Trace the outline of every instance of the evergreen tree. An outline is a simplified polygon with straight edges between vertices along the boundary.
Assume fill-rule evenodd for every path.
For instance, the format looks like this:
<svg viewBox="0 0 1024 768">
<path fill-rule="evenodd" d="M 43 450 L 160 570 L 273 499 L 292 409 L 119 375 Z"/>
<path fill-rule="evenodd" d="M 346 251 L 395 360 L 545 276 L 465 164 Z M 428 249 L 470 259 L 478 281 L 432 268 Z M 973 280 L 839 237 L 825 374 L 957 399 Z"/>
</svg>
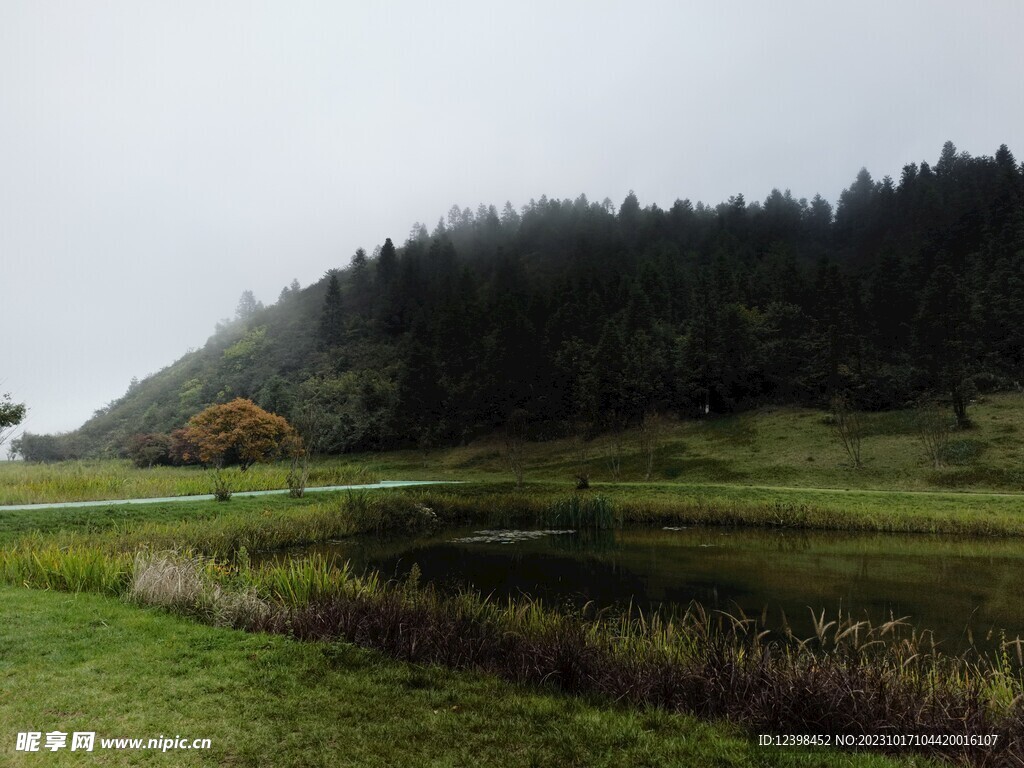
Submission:
<svg viewBox="0 0 1024 768">
<path fill-rule="evenodd" d="M 342 343 L 344 338 L 345 318 L 340 286 L 337 273 L 332 270 L 329 275 L 327 289 L 320 317 L 319 334 L 321 345 L 326 348 L 334 347 Z"/>
<path fill-rule="evenodd" d="M 244 290 L 240 297 L 236 309 L 235 317 L 238 322 L 248 322 L 258 312 L 264 308 L 262 303 L 256 300 L 252 290 Z"/>
<path fill-rule="evenodd" d="M 376 264 L 376 273 L 379 286 L 384 289 L 391 285 L 397 276 L 398 268 L 397 251 L 390 238 L 386 238 L 386 240 L 380 251 Z"/>
<path fill-rule="evenodd" d="M 970 301 L 964 281 L 956 274 L 948 262 L 948 255 L 942 254 L 939 258 L 939 263 L 922 293 L 916 318 L 916 349 L 920 363 L 927 373 L 933 390 L 949 396 L 958 425 L 962 427 L 969 425 L 967 406 L 973 390 L 972 375 L 976 372 L 972 339 L 973 321 Z"/>
</svg>

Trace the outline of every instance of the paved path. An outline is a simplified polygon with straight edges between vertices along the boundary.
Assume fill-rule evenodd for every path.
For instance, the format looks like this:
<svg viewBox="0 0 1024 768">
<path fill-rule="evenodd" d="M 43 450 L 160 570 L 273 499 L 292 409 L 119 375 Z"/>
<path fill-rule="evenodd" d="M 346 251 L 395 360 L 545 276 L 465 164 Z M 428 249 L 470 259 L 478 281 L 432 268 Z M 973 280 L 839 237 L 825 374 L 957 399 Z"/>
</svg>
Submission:
<svg viewBox="0 0 1024 768">
<path fill-rule="evenodd" d="M 116 505 L 200 501 L 206 501 L 215 499 L 214 494 L 135 499 L 104 500 L 16 505 L 0 505 L 0 512 L 25 510 L 95 507 Z M 383 481 L 373 484 L 367 484 L 309 487 L 305 489 L 307 493 L 349 490 L 369 490 L 412 486 L 456 483 L 461 481 Z M 232 492 L 233 497 L 259 496 L 289 493 L 288 488 L 278 490 L 250 491 Z"/>
</svg>

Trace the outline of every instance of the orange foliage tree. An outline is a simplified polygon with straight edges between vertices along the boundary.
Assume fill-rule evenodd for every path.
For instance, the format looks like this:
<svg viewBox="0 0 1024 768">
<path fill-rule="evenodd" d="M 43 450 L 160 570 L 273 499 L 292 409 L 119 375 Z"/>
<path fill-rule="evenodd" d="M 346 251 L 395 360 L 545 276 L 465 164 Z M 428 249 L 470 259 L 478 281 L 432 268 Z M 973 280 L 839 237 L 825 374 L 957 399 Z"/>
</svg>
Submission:
<svg viewBox="0 0 1024 768">
<path fill-rule="evenodd" d="M 290 456 L 302 452 L 302 440 L 284 418 L 266 411 L 247 399 L 237 398 L 229 403 L 211 406 L 191 418 L 182 436 L 187 446 L 182 454 L 185 462 L 196 458 L 203 463 L 220 467 L 238 464 L 243 471 L 256 462 L 274 460 L 282 456 Z"/>
</svg>

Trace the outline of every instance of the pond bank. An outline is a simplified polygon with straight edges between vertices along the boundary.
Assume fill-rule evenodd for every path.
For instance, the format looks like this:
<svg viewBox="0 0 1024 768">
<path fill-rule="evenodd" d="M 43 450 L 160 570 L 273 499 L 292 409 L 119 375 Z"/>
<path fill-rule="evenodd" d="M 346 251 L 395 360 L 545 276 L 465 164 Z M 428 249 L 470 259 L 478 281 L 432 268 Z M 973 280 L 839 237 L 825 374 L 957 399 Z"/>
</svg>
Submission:
<svg viewBox="0 0 1024 768">
<path fill-rule="evenodd" d="M 672 616 L 697 601 L 707 609 L 759 617 L 766 628 L 778 631 L 789 625 L 799 635 L 813 634 L 811 614 L 848 615 L 878 623 L 905 616 L 909 625 L 934 632 L 936 642 L 948 652 L 998 645 L 1001 629 L 1010 638 L 1024 635 L 1024 620 L 1014 586 L 1024 568 L 1024 551 L 1017 540 L 900 534 L 831 532 L 766 528 L 680 526 L 644 527 L 630 525 L 615 529 L 483 529 L 479 526 L 450 528 L 426 533 L 351 537 L 262 554 L 261 559 L 280 562 L 315 555 L 350 563 L 355 571 L 378 570 L 387 578 L 406 579 L 414 566 L 424 580 L 452 593 L 469 588 L 503 601 L 525 595 L 555 606 L 584 606 L 620 612 L 630 608 Z"/>
</svg>

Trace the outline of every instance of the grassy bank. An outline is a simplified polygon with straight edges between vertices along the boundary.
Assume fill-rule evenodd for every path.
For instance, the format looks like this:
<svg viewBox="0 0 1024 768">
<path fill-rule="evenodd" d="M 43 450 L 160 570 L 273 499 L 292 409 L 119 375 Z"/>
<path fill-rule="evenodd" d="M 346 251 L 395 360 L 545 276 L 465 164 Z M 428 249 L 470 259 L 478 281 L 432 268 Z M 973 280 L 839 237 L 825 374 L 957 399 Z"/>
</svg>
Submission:
<svg viewBox="0 0 1024 768">
<path fill-rule="evenodd" d="M 670 484 L 596 484 L 591 490 L 576 494 L 569 483 L 535 482 L 518 489 L 510 482 L 497 482 L 378 491 L 317 494 L 298 499 L 283 497 L 237 498 L 228 503 L 204 502 L 114 505 L 89 508 L 21 510 L 0 512 L 0 543 L 31 534 L 62 537 L 91 536 L 93 541 L 190 547 L 227 554 L 242 546 L 252 550 L 302 544 L 355 533 L 416 530 L 424 527 L 457 524 L 578 526 L 572 506 L 608 504 L 603 524 L 689 524 L 766 526 L 799 529 L 988 536 L 1024 536 L 1024 497 L 1000 494 L 834 490 Z"/>
<path fill-rule="evenodd" d="M 911 410 L 863 414 L 862 468 L 854 470 L 833 430 L 829 413 L 819 410 L 788 407 L 766 408 L 744 414 L 666 423 L 659 436 L 651 481 L 704 485 L 783 486 L 814 488 L 940 491 L 957 490 L 1024 492 L 1024 394 L 1013 393 L 986 396 L 969 408 L 974 427 L 951 432 L 942 467 L 937 470 L 926 454 Z M 387 476 L 511 478 L 503 457 L 503 442 L 498 438 L 477 440 L 466 446 L 428 452 L 411 451 L 359 456 L 366 466 Z M 646 477 L 646 458 L 640 448 L 640 435 L 632 429 L 618 437 L 603 435 L 587 443 L 586 467 L 593 482 L 640 482 Z M 570 439 L 552 439 L 525 445 L 524 461 L 527 480 L 572 481 L 579 465 L 579 451 Z M 612 471 L 612 459 L 618 453 L 622 464 L 618 476 Z"/>
<path fill-rule="evenodd" d="M 264 635 L 247 636 L 130 608 L 89 596 L 3 589 L 5 670 L 15 683 L 5 689 L 14 696 L 0 710 L 0 721 L 12 732 L 45 719 L 47 729 L 95 730 L 108 735 L 148 736 L 167 733 L 211 737 L 217 750 L 205 755 L 143 756 L 142 764 L 332 765 L 451 764 L 522 765 L 892 765 L 878 757 L 841 755 L 817 750 L 762 750 L 735 729 L 650 710 L 624 710 L 504 685 L 489 677 L 448 672 L 440 668 L 390 662 L 344 645 L 317 643 L 299 645 Z M 149 691 L 145 708 L 128 707 L 121 691 Z M 141 764 L 137 756 L 105 764 Z"/>
<path fill-rule="evenodd" d="M 1024 536 L 1024 496 L 1000 494 L 837 490 L 658 483 L 595 484 L 581 497 L 603 497 L 614 505 L 620 522 L 638 524 L 668 524 L 745 525 L 829 530 L 1012 536 Z M 455 517 L 466 517 L 476 508 L 480 519 L 499 523 L 548 522 L 552 507 L 573 494 L 570 484 L 536 482 L 515 490 L 511 483 L 468 486 L 414 492 L 425 504 Z"/>
<path fill-rule="evenodd" d="M 1024 753 L 1021 701 L 1020 657 L 1012 659 L 1013 645 L 994 657 L 956 657 L 934 653 L 906 628 L 821 620 L 813 638 L 766 638 L 754 624 L 706 614 L 697 606 L 674 624 L 640 617 L 619 618 L 552 611 L 535 602 L 498 603 L 468 592 L 448 597 L 416 582 L 386 583 L 374 575 L 359 577 L 320 558 L 251 567 L 244 550 L 225 562 L 172 553 L 112 554 L 89 548 L 60 548 L 50 545 L 0 551 L 0 576 L 9 583 L 57 591 L 99 592 L 191 616 L 208 623 L 320 642 L 342 640 L 383 652 L 399 660 L 495 674 L 511 682 L 551 688 L 574 695 L 714 719 L 725 718 L 744 723 L 751 732 L 853 734 L 891 732 L 934 734 L 999 734 L 999 749 L 928 749 L 924 751 L 981 765 L 994 755 L 1011 759 Z"/>
<path fill-rule="evenodd" d="M 0 708 L 0 762 L 9 766 L 101 764 L 105 765 L 303 767 L 420 765 L 557 766 L 851 766 L 877 768 L 925 763 L 806 749 L 761 748 L 735 728 L 659 712 L 610 707 L 506 684 L 491 676 L 392 661 L 379 654 L 336 643 L 298 643 L 283 637 L 211 627 L 152 610 L 141 610 L 114 599 L 2 587 L 0 591 L 0 642 L 4 648 Z M 212 739 L 211 751 L 140 752 L 110 750 L 85 756 L 65 750 L 44 755 L 14 752 L 16 732 L 28 730 L 95 731 L 99 736 L 152 737 L 164 735 Z"/>
</svg>

